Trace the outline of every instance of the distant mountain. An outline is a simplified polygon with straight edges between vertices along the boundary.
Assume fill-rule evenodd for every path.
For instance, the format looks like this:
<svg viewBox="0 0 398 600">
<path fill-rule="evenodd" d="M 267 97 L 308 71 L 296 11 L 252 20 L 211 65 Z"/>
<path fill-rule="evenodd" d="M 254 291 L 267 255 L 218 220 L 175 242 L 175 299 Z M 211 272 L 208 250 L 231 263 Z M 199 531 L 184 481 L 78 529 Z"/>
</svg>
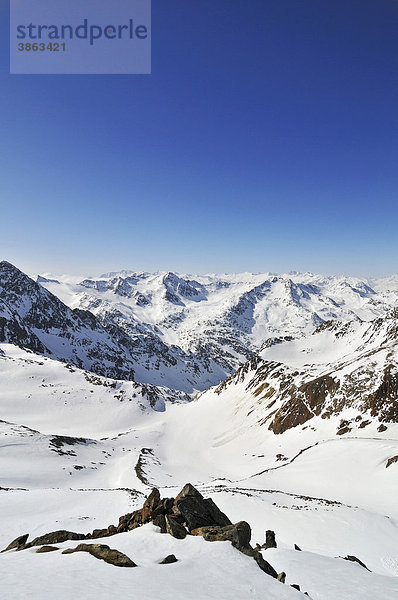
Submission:
<svg viewBox="0 0 398 600">
<path fill-rule="evenodd" d="M 191 393 L 219 383 L 257 353 L 274 338 L 285 339 L 297 338 L 312 333 L 317 327 L 330 320 L 349 321 L 369 321 L 382 316 L 398 301 L 398 290 L 383 287 L 378 292 L 366 281 L 349 277 L 326 277 L 305 273 L 294 273 L 278 276 L 273 274 L 197 275 L 180 275 L 170 272 L 150 274 L 143 272 L 124 271 L 109 273 L 97 279 L 84 279 L 80 284 L 40 280 L 41 284 L 73 308 L 77 307 L 94 313 L 105 327 L 115 326 L 125 332 L 133 345 L 134 367 L 137 380 L 175 388 Z"/>
<path fill-rule="evenodd" d="M 59 299 L 8 262 L 2 261 L 0 265 L 0 342 L 6 342 L 30 349 L 34 351 L 75 365 L 98 374 L 119 379 L 131 380 L 134 376 L 133 361 L 129 346 L 129 339 L 114 326 L 107 328 L 91 313 L 85 310 L 77 309 L 72 310 L 64 304 Z"/>
</svg>

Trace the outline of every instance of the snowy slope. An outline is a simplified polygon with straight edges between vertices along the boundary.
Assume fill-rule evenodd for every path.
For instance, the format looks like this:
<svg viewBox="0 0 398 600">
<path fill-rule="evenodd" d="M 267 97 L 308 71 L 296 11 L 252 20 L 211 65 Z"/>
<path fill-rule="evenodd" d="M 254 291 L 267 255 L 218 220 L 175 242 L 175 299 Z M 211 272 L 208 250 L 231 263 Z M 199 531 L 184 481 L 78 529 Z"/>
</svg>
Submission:
<svg viewBox="0 0 398 600">
<path fill-rule="evenodd" d="M 83 553 L 64 556 L 60 551 L 77 543 L 58 543 L 59 552 L 36 554 L 33 549 L 0 554 L 1 595 L 8 600 L 84 597 L 91 600 L 134 595 L 141 600 L 191 598 L 195 600 L 268 598 L 274 600 L 309 598 L 289 586 L 295 583 L 314 600 L 396 600 L 398 596 L 398 390 L 398 326 L 391 284 L 375 291 L 377 285 L 341 278 L 323 278 L 307 274 L 282 277 L 252 275 L 191 277 L 124 273 L 84 282 L 83 286 L 66 278 L 61 283 L 43 281 L 20 294 L 11 297 L 2 289 L 4 325 L 25 350 L 7 342 L 0 345 L 0 550 L 20 534 L 29 533 L 31 537 L 60 529 L 86 533 L 118 521 L 119 516 L 138 508 L 153 486 L 160 487 L 163 497 L 175 496 L 188 480 L 209 497 L 235 522 L 246 520 L 252 528 L 252 544 L 263 544 L 266 529 L 276 532 L 277 548 L 263 550 L 263 557 L 287 577 L 285 585 L 271 578 L 227 542 L 207 542 L 193 535 L 179 541 L 151 524 L 98 541 L 124 552 L 138 564 L 138 569 L 119 569 Z M 125 330 L 138 353 L 131 353 L 134 370 L 157 382 L 173 381 L 190 390 L 216 378 L 217 384 L 191 400 L 182 392 L 151 384 L 104 377 L 57 358 L 36 344 L 45 344 L 42 327 L 31 327 L 32 297 L 55 303 L 43 286 L 59 297 L 71 323 L 73 344 L 81 337 L 72 310 L 89 304 L 114 344 L 113 327 Z M 232 369 L 232 343 L 241 344 L 233 356 L 239 370 L 219 385 L 218 377 Z M 172 552 L 179 562 L 160 566 L 159 561 Z M 361 560 L 367 568 L 343 559 L 351 554 Z M 199 339 L 204 355 L 196 350 Z"/>
</svg>

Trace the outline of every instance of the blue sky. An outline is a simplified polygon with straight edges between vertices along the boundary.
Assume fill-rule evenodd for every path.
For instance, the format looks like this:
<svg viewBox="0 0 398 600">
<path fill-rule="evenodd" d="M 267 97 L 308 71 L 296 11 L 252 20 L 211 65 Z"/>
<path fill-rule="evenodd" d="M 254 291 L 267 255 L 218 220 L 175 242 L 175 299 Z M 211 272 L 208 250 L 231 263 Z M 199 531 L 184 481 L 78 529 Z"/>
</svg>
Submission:
<svg viewBox="0 0 398 600">
<path fill-rule="evenodd" d="M 310 0 L 152 0 L 152 75 L 111 76 L 9 76 L 8 52 L 9 34 L 7 2 L 1 2 L 0 103 L 0 206 L 0 256 L 29 271 L 96 273 L 124 268 L 188 272 L 275 271 L 297 270 L 374 276 L 398 272 L 398 1 L 354 0 L 323 2 Z"/>
</svg>

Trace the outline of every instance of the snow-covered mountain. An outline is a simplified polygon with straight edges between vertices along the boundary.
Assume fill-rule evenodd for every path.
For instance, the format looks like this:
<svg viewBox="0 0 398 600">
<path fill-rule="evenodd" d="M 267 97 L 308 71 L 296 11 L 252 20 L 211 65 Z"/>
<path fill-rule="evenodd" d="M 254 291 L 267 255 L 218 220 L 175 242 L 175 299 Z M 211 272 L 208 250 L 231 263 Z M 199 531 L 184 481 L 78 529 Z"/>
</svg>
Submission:
<svg viewBox="0 0 398 600">
<path fill-rule="evenodd" d="M 0 551 L 12 540 L 29 532 L 31 538 L 59 530 L 85 535 L 99 529 L 91 543 L 107 544 L 130 557 L 140 568 L 121 570 L 84 552 L 62 555 L 78 543 L 70 537 L 53 544 L 54 551 L 36 554 L 35 546 L 0 554 L 0 575 L 6 600 L 69 598 L 78 594 L 89 600 L 128 596 L 132 589 L 140 600 L 168 599 L 218 600 L 262 598 L 273 600 L 395 600 L 398 596 L 398 335 L 397 288 L 393 280 L 374 282 L 296 274 L 287 276 L 253 275 L 186 277 L 170 274 L 114 273 L 78 282 L 43 275 L 37 284 L 7 263 L 0 263 Z M 250 556 L 241 553 L 227 541 L 208 542 L 203 536 L 189 535 L 180 540 L 149 521 L 133 530 L 102 529 L 138 509 L 153 487 L 158 487 L 167 507 L 188 480 L 235 523 L 246 521 L 251 527 L 252 545 L 280 573 L 283 584 L 261 571 Z M 274 530 L 278 547 L 264 549 L 265 531 Z M 171 553 L 178 558 L 175 564 L 158 564 Z M 207 387 L 192 399 L 184 391 Z M 157 385 L 176 382 L 178 391 Z M 132 369 L 137 380 L 145 383 L 130 381 Z M 220 384 L 221 377 L 237 368 Z"/>
<path fill-rule="evenodd" d="M 130 345 L 130 341 L 121 330 L 114 326 L 106 327 L 89 311 L 78 309 L 71 310 L 56 297 L 8 262 L 0 262 L 0 341 L 12 343 L 75 365 L 101 375 L 122 379 L 133 379 L 134 373 Z"/>
<path fill-rule="evenodd" d="M 39 276 L 38 282 L 71 307 L 89 310 L 107 327 L 115 325 L 124 331 L 132 341 L 134 349 L 134 367 L 137 380 L 180 389 L 190 393 L 196 390 L 203 390 L 220 382 L 258 352 L 267 340 L 274 338 L 295 338 L 311 333 L 321 324 L 332 319 L 345 322 L 353 320 L 369 321 L 381 316 L 398 301 L 398 287 L 384 286 L 377 293 L 368 282 L 346 277 L 324 277 L 311 274 L 293 274 L 277 276 L 270 274 L 251 274 L 192 276 L 169 273 L 124 272 L 108 273 L 97 279 L 86 279 L 78 283 L 69 283 L 64 276 L 60 282 L 55 277 Z"/>
</svg>

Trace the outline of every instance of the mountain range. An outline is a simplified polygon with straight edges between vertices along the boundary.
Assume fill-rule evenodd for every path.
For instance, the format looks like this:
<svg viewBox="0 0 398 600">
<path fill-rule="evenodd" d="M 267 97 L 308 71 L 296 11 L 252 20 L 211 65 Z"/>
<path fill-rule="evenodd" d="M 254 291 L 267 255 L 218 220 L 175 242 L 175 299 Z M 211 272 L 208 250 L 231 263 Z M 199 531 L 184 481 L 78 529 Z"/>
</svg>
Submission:
<svg viewBox="0 0 398 600">
<path fill-rule="evenodd" d="M 293 273 L 287 274 L 186 275 L 124 271 L 83 278 L 43 274 L 31 278 L 9 263 L 1 262 L 0 277 L 0 550 L 26 532 L 39 539 L 58 539 L 55 550 L 41 556 L 23 543 L 0 555 L 0 569 L 7 600 L 29 597 L 50 600 L 55 592 L 63 600 L 82 591 L 88 600 L 106 600 L 112 595 L 124 596 L 133 588 L 141 600 L 181 598 L 188 594 L 195 600 L 249 598 L 335 600 L 395 600 L 398 596 L 398 308 L 398 276 L 375 280 Z M 243 555 L 227 541 L 208 542 L 210 532 L 178 537 L 184 522 L 176 507 L 184 485 L 192 511 L 202 493 L 207 511 L 250 526 L 253 550 Z M 100 544 L 108 544 L 131 557 L 140 569 L 117 569 L 84 552 L 62 557 L 60 550 L 75 550 L 77 535 L 92 536 L 93 527 Z M 163 520 L 143 520 L 133 531 L 105 525 L 142 517 L 142 501 L 154 488 L 160 488 L 169 534 L 161 534 Z M 264 558 L 280 576 L 278 582 L 258 568 Z M 160 559 L 172 554 L 178 559 L 175 564 L 159 565 Z M 56 537 L 40 538 L 49 531 L 59 532 Z M 188 480 L 199 490 L 192 493 Z"/>
</svg>

